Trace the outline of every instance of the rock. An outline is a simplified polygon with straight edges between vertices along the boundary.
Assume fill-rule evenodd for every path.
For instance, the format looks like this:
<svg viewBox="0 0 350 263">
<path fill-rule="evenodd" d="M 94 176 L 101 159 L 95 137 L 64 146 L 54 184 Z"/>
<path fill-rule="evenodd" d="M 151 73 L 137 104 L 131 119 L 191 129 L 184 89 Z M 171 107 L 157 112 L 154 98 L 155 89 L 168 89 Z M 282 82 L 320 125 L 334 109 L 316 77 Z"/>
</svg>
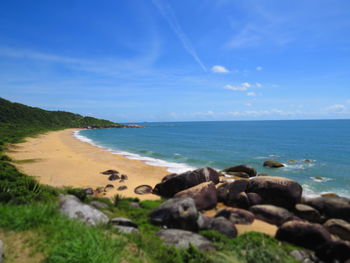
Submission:
<svg viewBox="0 0 350 263">
<path fill-rule="evenodd" d="M 156 235 L 160 237 L 164 242 L 165 243 L 169 245 L 173 245 L 179 248 L 185 249 L 189 248 L 190 244 L 193 246 L 197 247 L 198 249 L 207 251 L 210 250 L 215 250 L 215 249 L 211 242 L 203 236 L 187 231 L 175 229 L 163 229 L 165 230 L 160 230 Z"/>
<path fill-rule="evenodd" d="M 84 190 L 87 196 L 88 195 L 93 195 L 94 194 L 94 190 L 93 189 L 89 187 L 90 188 L 85 188 Z"/>
<path fill-rule="evenodd" d="M 328 219 L 323 225 L 330 233 L 336 235 L 341 238 L 341 239 L 350 241 L 350 223 L 347 222 L 347 221 L 340 219 Z"/>
<path fill-rule="evenodd" d="M 312 257 L 315 256 L 311 254 L 305 250 L 294 250 L 289 253 L 290 255 L 291 256 L 300 262 L 307 263 L 311 263 L 315 262 L 314 258 Z"/>
<path fill-rule="evenodd" d="M 250 177 L 248 173 L 244 172 L 229 172 L 225 173 L 227 174 L 234 177 L 244 178 L 248 178 Z"/>
<path fill-rule="evenodd" d="M 284 167 L 285 165 L 279 162 L 271 160 L 266 160 L 268 161 L 265 161 L 263 165 L 264 167 L 277 168 Z"/>
<path fill-rule="evenodd" d="M 336 196 L 340 197 L 335 193 L 324 193 L 320 195 L 323 197 L 328 197 L 332 196 Z"/>
<path fill-rule="evenodd" d="M 284 208 L 271 205 L 257 205 L 250 207 L 250 211 L 254 214 L 256 218 L 269 223 L 272 224 L 279 226 L 293 217 L 293 216 L 294 215 Z"/>
<path fill-rule="evenodd" d="M 261 177 L 255 177 L 250 179 L 248 185 L 246 192 L 248 193 L 251 192 L 259 194 L 262 198 L 264 204 L 270 204 L 283 207 L 289 209 L 293 209 L 295 204 L 300 203 L 302 192 L 302 188 L 300 184 L 290 179 L 282 177 L 268 176 Z"/>
<path fill-rule="evenodd" d="M 177 176 L 179 174 L 173 173 L 171 174 L 169 174 L 164 177 L 163 177 L 161 182 L 167 181 L 168 180 L 172 178 L 173 177 Z"/>
<path fill-rule="evenodd" d="M 79 199 L 74 196 L 70 195 L 60 195 L 59 198 L 60 203 L 59 208 L 60 211 L 63 215 L 73 219 L 77 219 L 88 224 L 93 226 L 105 223 L 108 223 L 109 219 L 105 214 L 93 207 L 89 205 L 82 203 Z"/>
<path fill-rule="evenodd" d="M 213 218 L 211 217 L 200 215 L 198 218 L 197 223 L 200 230 L 207 230 L 211 229 L 212 221 L 213 223 Z"/>
<path fill-rule="evenodd" d="M 182 191 L 177 193 L 176 193 L 174 197 L 189 197 L 194 199 L 196 206 L 198 210 L 208 210 L 213 208 L 216 207 L 217 201 L 217 191 L 215 186 L 214 183 L 210 182 L 205 182 L 200 184 Z"/>
<path fill-rule="evenodd" d="M 238 208 L 226 208 L 221 210 L 216 213 L 215 217 L 223 217 L 227 219 L 232 223 L 235 224 L 246 224 L 244 225 L 252 224 L 255 218 L 253 213 L 250 212 L 246 210 Z"/>
<path fill-rule="evenodd" d="M 308 221 L 316 223 L 320 223 L 321 219 L 320 213 L 314 208 L 310 206 L 302 204 L 297 204 L 295 207 L 295 214 L 302 219 L 304 219 Z"/>
<path fill-rule="evenodd" d="M 108 180 L 112 181 L 120 179 L 119 175 L 115 174 L 111 174 L 108 178 Z"/>
<path fill-rule="evenodd" d="M 150 219 L 153 224 L 164 226 L 171 228 L 181 229 L 194 231 L 198 231 L 199 227 L 197 222 L 199 214 L 194 201 L 192 198 L 173 198 L 166 201 L 162 204 L 150 214 Z"/>
<path fill-rule="evenodd" d="M 219 179 L 220 175 L 217 171 L 209 167 L 193 170 L 172 177 L 171 178 L 160 183 L 155 186 L 154 193 L 156 193 L 163 197 L 168 197 L 166 198 L 173 197 L 177 193 L 181 191 L 192 187 L 204 182 L 208 182 L 212 181 L 215 184 L 219 183 Z"/>
<path fill-rule="evenodd" d="M 268 174 L 266 173 L 260 173 L 256 176 L 268 176 Z"/>
<path fill-rule="evenodd" d="M 276 234 L 276 238 L 281 241 L 285 241 L 308 249 L 314 250 L 320 246 L 323 245 L 331 240 L 331 236 L 323 226 L 319 224 L 310 223 L 305 221 L 288 221 L 279 227 Z"/>
<path fill-rule="evenodd" d="M 321 196 L 323 197 L 309 198 L 304 200 L 304 203 L 313 207 L 329 218 L 337 218 L 345 220 L 349 222 L 350 222 L 350 199 L 348 198 L 336 196 Z"/>
<path fill-rule="evenodd" d="M 104 187 L 107 188 L 114 188 L 114 185 L 110 184 L 108 184 Z"/>
<path fill-rule="evenodd" d="M 90 204 L 91 205 L 96 208 L 99 209 L 104 209 L 108 207 L 109 206 L 105 203 L 98 201 L 91 201 Z"/>
<path fill-rule="evenodd" d="M 223 171 L 224 173 L 235 172 L 243 172 L 248 174 L 250 178 L 251 177 L 255 177 L 257 173 L 255 168 L 251 167 L 253 166 L 245 165 L 236 165 L 238 166 L 234 166 L 224 169 Z"/>
<path fill-rule="evenodd" d="M 245 209 L 248 209 L 250 205 L 249 197 L 248 197 L 247 193 L 243 192 L 241 192 L 237 197 L 237 199 L 234 206 L 237 207 Z"/>
<path fill-rule="evenodd" d="M 137 202 L 131 202 L 129 205 L 130 207 L 135 208 L 141 208 L 140 204 Z"/>
<path fill-rule="evenodd" d="M 250 206 L 261 204 L 263 201 L 263 200 L 259 194 L 255 193 L 247 193 L 247 194 L 249 201 Z"/>
<path fill-rule="evenodd" d="M 4 255 L 4 246 L 2 241 L 0 239 L 0 263 L 4 262 L 3 261 Z"/>
<path fill-rule="evenodd" d="M 350 260 L 350 244 L 340 240 L 337 241 L 330 241 L 319 247 L 316 251 L 316 256 L 320 259 L 325 262 L 331 262 L 348 263 L 348 260 Z"/>
<path fill-rule="evenodd" d="M 148 185 L 141 185 L 139 186 L 134 189 L 134 193 L 141 195 L 148 194 L 152 193 L 152 187 Z"/>
<path fill-rule="evenodd" d="M 247 188 L 248 184 L 248 180 L 242 179 L 238 179 L 233 182 L 229 184 L 228 189 L 228 194 L 225 203 L 226 204 L 230 206 L 238 206 L 238 204 L 240 197 L 240 193 L 244 192 Z"/>
<path fill-rule="evenodd" d="M 227 198 L 229 190 L 229 186 L 230 184 L 229 182 L 225 182 L 217 186 L 217 190 L 218 200 L 220 202 L 225 202 Z"/>
<path fill-rule="evenodd" d="M 128 234 L 133 233 L 139 233 L 137 225 L 129 219 L 127 218 L 122 218 L 118 217 L 120 218 L 113 218 L 110 220 L 110 224 L 114 227 L 116 228 L 122 233 Z"/>
<path fill-rule="evenodd" d="M 123 180 L 127 180 L 128 178 L 128 176 L 124 174 L 122 174 L 120 178 Z"/>
<path fill-rule="evenodd" d="M 119 191 L 122 191 L 127 189 L 127 186 L 123 185 L 124 186 L 120 186 L 116 189 Z"/>
<path fill-rule="evenodd" d="M 119 180 L 119 183 L 124 183 L 125 181 L 126 180 L 123 179 Z"/>
<path fill-rule="evenodd" d="M 119 174 L 119 172 L 115 170 L 109 169 L 111 170 L 107 170 L 103 172 L 101 172 L 101 174 L 108 175 Z"/>
<path fill-rule="evenodd" d="M 233 223 L 223 217 L 217 217 L 213 219 L 210 229 L 218 232 L 226 236 L 231 238 L 235 238 L 237 235 L 237 230 Z"/>
<path fill-rule="evenodd" d="M 303 162 L 308 162 L 306 163 L 312 162 L 312 161 L 308 159 L 304 159 L 306 160 L 303 160 Z"/>
</svg>

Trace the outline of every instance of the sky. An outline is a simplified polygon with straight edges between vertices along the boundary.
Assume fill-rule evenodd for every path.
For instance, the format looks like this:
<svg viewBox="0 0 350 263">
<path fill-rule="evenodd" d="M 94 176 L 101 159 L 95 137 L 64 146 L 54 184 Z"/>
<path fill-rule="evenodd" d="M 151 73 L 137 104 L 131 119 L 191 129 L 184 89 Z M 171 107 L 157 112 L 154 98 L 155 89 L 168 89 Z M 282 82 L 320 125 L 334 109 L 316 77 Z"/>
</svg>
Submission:
<svg viewBox="0 0 350 263">
<path fill-rule="evenodd" d="M 298 119 L 350 119 L 350 0 L 297 0 L 293 1 L 265 0 L 108 0 L 101 1 L 85 0 L 34 1 L 3 0 L 0 4 L 0 97 L 25 104 L 50 110 L 63 110 L 123 122 L 162 121 L 263 120 Z"/>
</svg>

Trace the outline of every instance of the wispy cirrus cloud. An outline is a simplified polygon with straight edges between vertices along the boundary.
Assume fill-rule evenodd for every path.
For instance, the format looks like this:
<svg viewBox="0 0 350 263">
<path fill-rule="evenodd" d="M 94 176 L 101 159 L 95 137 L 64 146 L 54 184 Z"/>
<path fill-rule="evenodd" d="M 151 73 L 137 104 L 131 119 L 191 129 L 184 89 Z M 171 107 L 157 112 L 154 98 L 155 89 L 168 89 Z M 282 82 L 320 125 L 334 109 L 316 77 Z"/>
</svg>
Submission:
<svg viewBox="0 0 350 263">
<path fill-rule="evenodd" d="M 191 42 L 187 36 L 182 29 L 171 7 L 166 1 L 167 0 L 160 1 L 162 0 L 152 0 L 153 3 L 157 8 L 162 15 L 167 21 L 172 29 L 179 39 L 183 45 L 185 49 L 193 58 L 200 66 L 204 71 L 208 71 L 207 70 L 205 66 L 197 54 L 197 53 Z"/>
<path fill-rule="evenodd" d="M 246 91 L 248 88 L 244 86 L 227 85 L 226 85 L 222 88 L 229 90 L 236 91 Z"/>
</svg>

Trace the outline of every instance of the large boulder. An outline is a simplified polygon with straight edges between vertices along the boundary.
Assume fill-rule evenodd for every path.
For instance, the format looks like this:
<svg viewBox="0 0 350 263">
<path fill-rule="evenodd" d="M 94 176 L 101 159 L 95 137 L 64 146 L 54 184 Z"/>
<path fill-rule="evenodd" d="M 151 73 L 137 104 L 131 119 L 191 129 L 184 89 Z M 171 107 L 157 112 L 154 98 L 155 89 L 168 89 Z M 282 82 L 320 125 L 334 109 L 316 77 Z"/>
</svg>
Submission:
<svg viewBox="0 0 350 263">
<path fill-rule="evenodd" d="M 263 200 L 261 196 L 259 194 L 255 193 L 247 193 L 247 194 L 249 201 L 249 205 L 251 206 L 255 205 L 262 204 Z"/>
<path fill-rule="evenodd" d="M 325 244 L 331 240 L 331 237 L 327 230 L 321 225 L 319 224 L 310 223 L 305 221 L 288 221 L 279 227 L 276 234 L 276 238 L 281 241 L 285 241 L 308 249 L 314 250 L 319 247 Z"/>
<path fill-rule="evenodd" d="M 251 207 L 250 206 L 250 211 L 254 214 L 256 218 L 269 223 L 272 224 L 279 226 L 285 222 L 292 219 L 294 215 L 284 208 L 271 205 L 256 205 Z"/>
<path fill-rule="evenodd" d="M 163 181 L 155 186 L 154 193 L 159 194 L 160 196 L 169 198 L 174 196 L 177 193 L 181 191 L 192 187 L 205 182 L 212 182 L 215 184 L 219 183 L 219 178 L 221 174 L 215 170 L 209 167 L 201 168 L 193 171 L 189 171 L 175 176 L 169 176 L 169 179 Z"/>
<path fill-rule="evenodd" d="M 340 219 L 328 219 L 323 225 L 330 233 L 336 235 L 341 238 L 341 239 L 350 241 L 350 223 L 347 222 L 347 221 Z"/>
<path fill-rule="evenodd" d="M 88 224 L 93 226 L 101 224 L 108 223 L 109 219 L 106 215 L 97 209 L 89 205 L 82 203 L 79 199 L 72 195 L 60 195 L 59 198 L 60 203 L 58 208 L 63 215 L 73 219 L 77 219 Z"/>
<path fill-rule="evenodd" d="M 188 230 L 193 231 L 198 231 L 199 227 L 198 225 L 199 213 L 196 207 L 194 200 L 191 198 L 181 198 L 173 198 L 168 200 L 162 204 L 156 209 L 150 213 L 150 219 L 153 224 L 160 225 L 168 228 L 172 228 Z"/>
<path fill-rule="evenodd" d="M 216 213 L 215 217 L 223 217 L 229 220 L 231 223 L 236 224 L 252 224 L 255 218 L 253 213 L 250 212 L 246 210 L 238 208 L 224 208 Z"/>
<path fill-rule="evenodd" d="M 244 179 L 238 179 L 228 185 L 228 193 L 226 198 L 225 203 L 226 204 L 230 206 L 239 206 L 238 204 L 240 200 L 243 197 L 240 197 L 240 194 L 246 190 L 248 185 L 248 180 Z"/>
<path fill-rule="evenodd" d="M 269 160 L 268 160 L 264 162 L 263 166 L 266 167 L 273 168 L 277 168 L 284 167 L 285 165 L 277 161 Z"/>
<path fill-rule="evenodd" d="M 339 240 L 337 241 L 330 241 L 328 242 L 316 249 L 316 256 L 324 262 L 328 262 L 335 263 L 337 262 L 342 263 L 348 263 L 350 260 L 350 247 L 349 243 Z"/>
<path fill-rule="evenodd" d="M 224 173 L 241 172 L 245 173 L 249 175 L 249 177 L 255 177 L 257 174 L 256 169 L 251 166 L 247 165 L 236 165 L 238 166 L 234 166 L 224 169 L 223 171 Z"/>
<path fill-rule="evenodd" d="M 304 200 L 304 203 L 313 207 L 320 211 L 322 215 L 323 214 L 329 218 L 337 218 L 345 220 L 349 222 L 350 222 L 350 199 L 348 198 L 336 196 L 321 196 L 323 197 L 309 198 Z"/>
<path fill-rule="evenodd" d="M 179 248 L 184 249 L 189 248 L 190 245 L 197 247 L 198 249 L 207 251 L 208 250 L 215 250 L 214 246 L 212 244 L 209 240 L 202 236 L 198 234 L 191 232 L 182 230 L 174 229 L 164 229 L 159 231 L 156 235 L 160 237 L 163 241 L 165 243 L 169 245 L 173 245 Z"/>
<path fill-rule="evenodd" d="M 250 179 L 246 191 L 247 193 L 251 192 L 259 194 L 262 198 L 264 204 L 270 204 L 283 207 L 289 209 L 294 208 L 295 204 L 299 203 L 301 199 L 302 192 L 302 188 L 300 184 L 293 180 L 282 177 L 264 176 L 262 177 L 255 177 Z"/>
<path fill-rule="evenodd" d="M 233 223 L 231 222 L 227 219 L 223 217 L 217 217 L 213 219 L 210 229 L 218 232 L 226 236 L 231 238 L 235 238 L 237 235 L 237 230 Z"/>
<path fill-rule="evenodd" d="M 216 207 L 216 205 L 218 200 L 216 187 L 215 187 L 214 183 L 210 182 L 205 182 L 190 188 L 177 193 L 176 193 L 174 197 L 189 197 L 194 199 L 196 206 L 198 210 L 207 210 Z"/>
<path fill-rule="evenodd" d="M 117 217 L 119 218 L 113 218 L 110 220 L 110 224 L 117 229 L 122 233 L 129 234 L 134 233 L 138 233 L 138 226 L 128 218 L 123 218 Z"/>
<path fill-rule="evenodd" d="M 229 188 L 230 183 L 228 182 L 224 182 L 222 183 L 217 185 L 217 189 L 218 201 L 221 202 L 226 202 L 227 196 L 228 196 Z"/>
<path fill-rule="evenodd" d="M 316 223 L 320 223 L 321 218 L 320 214 L 318 210 L 310 206 L 303 204 L 297 204 L 294 210 L 296 215 L 302 219 L 312 222 Z"/>
</svg>

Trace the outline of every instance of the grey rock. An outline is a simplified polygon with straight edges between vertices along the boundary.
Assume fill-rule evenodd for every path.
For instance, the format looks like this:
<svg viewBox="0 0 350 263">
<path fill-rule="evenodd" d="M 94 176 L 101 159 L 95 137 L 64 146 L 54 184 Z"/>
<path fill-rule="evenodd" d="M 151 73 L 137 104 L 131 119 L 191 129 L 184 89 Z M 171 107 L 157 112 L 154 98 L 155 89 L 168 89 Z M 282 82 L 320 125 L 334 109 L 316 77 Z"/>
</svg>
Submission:
<svg viewBox="0 0 350 263">
<path fill-rule="evenodd" d="M 207 251 L 208 250 L 215 250 L 214 246 L 212 244 L 209 240 L 202 236 L 198 234 L 191 232 L 182 230 L 174 229 L 166 229 L 164 230 L 160 230 L 156 235 L 160 237 L 166 244 L 176 246 L 176 247 L 184 249 L 189 248 L 190 244 L 198 248 L 198 249 Z"/>
<path fill-rule="evenodd" d="M 91 201 L 90 204 L 91 205 L 96 208 L 99 209 L 103 209 L 108 207 L 109 206 L 105 203 L 98 201 Z"/>
<path fill-rule="evenodd" d="M 185 229 L 185 230 L 198 231 L 199 226 L 197 221 L 199 217 L 199 213 L 196 207 L 194 200 L 191 198 L 173 198 L 166 201 L 162 204 L 156 209 L 150 213 L 150 219 L 153 224 L 164 226 L 168 228 Z"/>
<path fill-rule="evenodd" d="M 336 235 L 341 238 L 341 239 L 350 241 L 350 223 L 347 222 L 347 221 L 340 219 L 328 219 L 323 225 L 330 233 Z"/>
<path fill-rule="evenodd" d="M 319 211 L 312 207 L 307 205 L 301 204 L 297 204 L 295 207 L 295 214 L 302 219 L 304 219 L 308 221 L 316 223 L 320 223 L 321 217 Z"/>
<path fill-rule="evenodd" d="M 250 208 L 250 211 L 254 214 L 256 218 L 261 220 L 278 226 L 289 220 L 293 218 L 293 214 L 284 208 L 271 205 L 255 205 Z"/>
<path fill-rule="evenodd" d="M 90 188 L 85 188 L 84 191 L 87 195 L 93 195 L 94 194 L 94 190 L 93 189 L 89 187 Z"/>
<path fill-rule="evenodd" d="M 135 208 L 141 208 L 140 204 L 136 202 L 132 202 L 128 205 L 130 205 L 130 207 Z"/>
<path fill-rule="evenodd" d="M 59 198 L 60 203 L 59 208 L 60 212 L 65 216 L 72 219 L 77 219 L 88 224 L 93 226 L 101 224 L 108 223 L 109 219 L 106 215 L 97 209 L 89 205 L 82 203 L 79 199 L 74 196 L 70 195 L 60 195 Z"/>
<path fill-rule="evenodd" d="M 218 232 L 231 238 L 235 238 L 237 235 L 237 230 L 233 223 L 223 217 L 217 217 L 213 219 L 210 229 Z"/>
<path fill-rule="evenodd" d="M 216 213 L 215 217 L 223 217 L 229 220 L 231 223 L 236 224 L 252 224 L 255 218 L 253 213 L 250 212 L 246 210 L 238 208 L 224 208 Z"/>
<path fill-rule="evenodd" d="M 244 179 L 239 179 L 229 184 L 228 188 L 228 192 L 227 197 L 224 203 L 230 206 L 238 206 L 239 201 L 240 197 L 240 194 L 246 190 L 248 185 L 248 180 Z"/>
<path fill-rule="evenodd" d="M 257 174 L 256 169 L 251 166 L 247 165 L 236 165 L 238 166 L 233 166 L 225 169 L 222 171 L 226 173 L 239 172 L 243 172 L 249 175 L 249 177 L 255 177 Z"/>
<path fill-rule="evenodd" d="M 111 174 L 108 178 L 108 180 L 112 181 L 120 179 L 119 175 L 117 174 Z"/>
<path fill-rule="evenodd" d="M 139 186 L 134 189 L 134 193 L 141 195 L 148 194 L 152 193 L 152 187 L 148 185 L 141 185 Z"/>
<path fill-rule="evenodd" d="M 213 223 L 213 218 L 211 217 L 200 215 L 199 216 L 197 220 L 197 223 L 200 230 L 207 230 L 211 229 L 212 221 Z"/>
<path fill-rule="evenodd" d="M 113 218 L 110 220 L 110 224 L 114 227 L 116 228 L 121 232 L 127 234 L 135 233 L 139 233 L 138 226 L 128 218 Z"/>
<path fill-rule="evenodd" d="M 124 186 L 120 186 L 116 189 L 119 191 L 122 191 L 127 189 L 127 186 L 123 185 Z"/>
</svg>

